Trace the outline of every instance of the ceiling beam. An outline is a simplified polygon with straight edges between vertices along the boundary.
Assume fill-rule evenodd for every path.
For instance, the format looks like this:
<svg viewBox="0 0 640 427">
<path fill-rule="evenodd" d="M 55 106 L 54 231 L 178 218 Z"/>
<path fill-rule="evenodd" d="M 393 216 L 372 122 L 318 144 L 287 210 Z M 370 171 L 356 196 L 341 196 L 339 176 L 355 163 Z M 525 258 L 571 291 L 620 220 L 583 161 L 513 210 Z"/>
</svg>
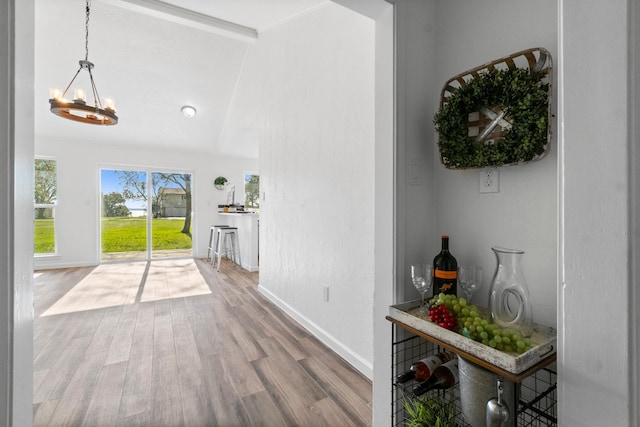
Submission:
<svg viewBox="0 0 640 427">
<path fill-rule="evenodd" d="M 332 0 L 332 1 L 360 14 L 375 20 L 385 12 L 391 4 L 395 3 L 395 0 Z"/>
<path fill-rule="evenodd" d="M 258 36 L 257 30 L 207 15 L 173 5 L 157 0 L 101 0 L 104 2 L 112 5 L 186 26 L 240 40 L 248 42 L 253 42 L 257 40 Z"/>
</svg>

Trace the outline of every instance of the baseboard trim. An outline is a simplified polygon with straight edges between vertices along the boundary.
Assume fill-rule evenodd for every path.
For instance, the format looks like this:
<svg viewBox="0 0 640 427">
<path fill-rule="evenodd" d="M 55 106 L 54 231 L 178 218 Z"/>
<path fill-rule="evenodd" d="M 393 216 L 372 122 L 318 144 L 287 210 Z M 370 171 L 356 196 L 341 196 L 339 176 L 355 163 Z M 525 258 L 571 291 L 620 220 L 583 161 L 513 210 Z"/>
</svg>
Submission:
<svg viewBox="0 0 640 427">
<path fill-rule="evenodd" d="M 97 267 L 100 263 L 90 262 L 62 262 L 62 263 L 54 261 L 48 262 L 44 260 L 40 261 L 36 258 L 34 261 L 34 271 L 45 270 L 59 269 L 68 268 L 91 267 Z"/>
<path fill-rule="evenodd" d="M 370 380 L 373 378 L 373 364 L 352 351 L 352 350 L 298 311 L 267 289 L 258 284 L 258 291 L 270 301 L 299 323 L 313 335 Z"/>
</svg>

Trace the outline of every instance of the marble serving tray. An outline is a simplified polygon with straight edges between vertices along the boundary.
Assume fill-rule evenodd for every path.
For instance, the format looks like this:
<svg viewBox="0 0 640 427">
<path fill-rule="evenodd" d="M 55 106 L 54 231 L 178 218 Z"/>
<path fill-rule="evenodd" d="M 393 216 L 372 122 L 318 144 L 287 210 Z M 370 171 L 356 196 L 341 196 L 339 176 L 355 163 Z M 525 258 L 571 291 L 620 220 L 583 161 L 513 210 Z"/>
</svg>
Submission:
<svg viewBox="0 0 640 427">
<path fill-rule="evenodd" d="M 534 323 L 534 330 L 530 338 L 532 348 L 522 354 L 504 352 L 470 339 L 456 332 L 445 329 L 430 321 L 427 315 L 419 312 L 420 301 L 418 300 L 389 306 L 389 317 L 411 327 L 452 347 L 508 372 L 516 375 L 521 373 L 543 361 L 547 360 L 556 353 L 557 332 L 554 328 Z M 487 310 L 479 307 L 480 311 L 488 312 Z"/>
</svg>

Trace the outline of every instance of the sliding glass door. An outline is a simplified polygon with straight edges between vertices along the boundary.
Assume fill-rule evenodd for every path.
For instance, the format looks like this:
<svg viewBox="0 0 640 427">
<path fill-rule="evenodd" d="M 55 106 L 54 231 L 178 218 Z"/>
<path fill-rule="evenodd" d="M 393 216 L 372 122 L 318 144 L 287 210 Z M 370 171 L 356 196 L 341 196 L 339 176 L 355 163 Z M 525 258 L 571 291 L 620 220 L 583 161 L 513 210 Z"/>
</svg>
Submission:
<svg viewBox="0 0 640 427">
<path fill-rule="evenodd" d="M 187 257 L 192 255 L 191 222 L 192 215 L 191 190 L 191 174 L 153 172 L 151 176 L 153 187 L 152 205 L 153 217 L 151 224 L 151 258 Z"/>
<path fill-rule="evenodd" d="M 101 169 L 101 261 L 138 260 L 147 260 L 159 258 L 191 257 L 192 253 L 191 227 L 192 209 L 191 199 L 192 177 L 190 173 L 160 172 L 143 170 Z"/>
</svg>

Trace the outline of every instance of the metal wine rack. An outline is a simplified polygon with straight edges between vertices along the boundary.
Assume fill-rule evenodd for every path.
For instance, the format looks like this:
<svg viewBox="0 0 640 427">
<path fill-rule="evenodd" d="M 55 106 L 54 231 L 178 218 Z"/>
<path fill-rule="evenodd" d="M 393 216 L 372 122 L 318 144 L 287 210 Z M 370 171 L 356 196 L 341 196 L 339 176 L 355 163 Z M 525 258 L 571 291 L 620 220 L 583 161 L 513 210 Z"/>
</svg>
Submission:
<svg viewBox="0 0 640 427">
<path fill-rule="evenodd" d="M 439 346 L 396 325 L 392 326 L 392 376 L 391 380 L 392 406 L 392 427 L 404 426 L 407 415 L 404 406 L 405 399 L 412 399 L 413 381 L 403 385 L 395 384 L 393 380 L 397 375 L 407 371 L 410 365 L 414 362 L 430 355 L 443 351 Z M 527 377 L 520 382 L 520 396 L 517 412 L 517 427 L 553 427 L 557 426 L 556 372 L 548 367 L 541 369 Z M 460 393 L 458 385 L 448 390 L 431 390 L 432 396 L 438 396 L 442 402 L 453 409 L 456 427 L 470 427 L 464 420 L 460 405 Z"/>
</svg>

